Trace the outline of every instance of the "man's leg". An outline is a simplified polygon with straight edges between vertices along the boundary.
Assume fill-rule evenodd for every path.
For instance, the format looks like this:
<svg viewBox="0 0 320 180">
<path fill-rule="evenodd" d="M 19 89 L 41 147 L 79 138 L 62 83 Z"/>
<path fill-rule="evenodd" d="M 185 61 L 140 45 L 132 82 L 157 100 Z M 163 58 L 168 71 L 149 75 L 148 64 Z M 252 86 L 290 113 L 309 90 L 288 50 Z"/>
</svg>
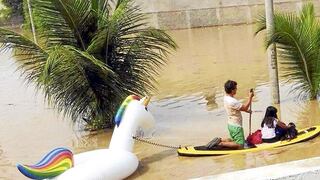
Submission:
<svg viewBox="0 0 320 180">
<path fill-rule="evenodd" d="M 228 138 L 224 139 L 221 139 L 221 142 L 232 142 L 232 139 Z"/>
<path fill-rule="evenodd" d="M 236 126 L 228 125 L 228 128 L 231 139 L 226 139 L 222 140 L 222 142 L 218 145 L 232 149 L 243 149 L 245 140 L 244 138 L 244 134 L 243 129 L 244 128 Z"/>
<path fill-rule="evenodd" d="M 226 141 L 222 142 L 220 142 L 219 145 L 220 146 L 226 147 L 232 149 L 243 149 L 243 145 L 235 143 L 236 142 L 230 141 L 228 142 Z"/>
</svg>

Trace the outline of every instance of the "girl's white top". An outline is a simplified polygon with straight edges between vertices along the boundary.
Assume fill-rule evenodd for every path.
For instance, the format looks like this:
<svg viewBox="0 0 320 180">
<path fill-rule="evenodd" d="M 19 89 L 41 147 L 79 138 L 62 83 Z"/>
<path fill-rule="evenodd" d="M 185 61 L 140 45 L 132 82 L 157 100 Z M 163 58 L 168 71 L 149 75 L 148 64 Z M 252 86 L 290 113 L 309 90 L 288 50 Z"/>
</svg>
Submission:
<svg viewBox="0 0 320 180">
<path fill-rule="evenodd" d="M 273 125 L 275 126 L 272 128 L 273 127 L 269 128 L 265 123 L 261 129 L 262 137 L 262 139 L 271 139 L 275 137 L 276 137 L 275 128 L 277 124 L 278 119 L 274 118 Z"/>
</svg>

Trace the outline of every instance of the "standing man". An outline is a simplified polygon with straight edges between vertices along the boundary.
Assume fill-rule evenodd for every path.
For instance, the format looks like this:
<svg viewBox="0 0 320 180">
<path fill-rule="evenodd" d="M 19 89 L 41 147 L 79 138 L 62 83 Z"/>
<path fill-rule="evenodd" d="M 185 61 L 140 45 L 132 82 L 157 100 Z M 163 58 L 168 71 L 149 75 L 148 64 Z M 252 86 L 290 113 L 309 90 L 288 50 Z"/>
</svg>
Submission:
<svg viewBox="0 0 320 180">
<path fill-rule="evenodd" d="M 222 147 L 226 147 L 232 149 L 243 149 L 245 141 L 244 132 L 242 125 L 242 121 L 243 121 L 242 117 L 241 112 L 242 111 L 249 113 L 251 113 L 251 110 L 249 110 L 250 105 L 252 101 L 254 95 L 253 91 L 249 93 L 249 97 L 246 103 L 244 104 L 240 103 L 234 96 L 236 95 L 237 91 L 237 82 L 236 82 L 232 80 L 228 80 L 224 85 L 225 90 L 224 103 L 224 107 L 226 111 L 228 119 L 228 129 L 230 137 L 230 138 L 226 139 L 216 138 L 209 142 L 207 146 L 208 149 L 219 149 Z"/>
</svg>

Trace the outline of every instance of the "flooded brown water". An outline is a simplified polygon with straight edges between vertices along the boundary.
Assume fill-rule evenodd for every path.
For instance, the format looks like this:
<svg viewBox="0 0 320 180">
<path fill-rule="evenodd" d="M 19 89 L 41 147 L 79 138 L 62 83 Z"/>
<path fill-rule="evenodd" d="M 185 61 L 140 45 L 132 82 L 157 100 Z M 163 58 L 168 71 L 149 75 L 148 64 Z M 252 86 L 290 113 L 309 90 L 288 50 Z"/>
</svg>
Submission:
<svg viewBox="0 0 320 180">
<path fill-rule="evenodd" d="M 153 95 L 150 110 L 156 119 L 156 130 L 154 136 L 150 140 L 169 145 L 203 145 L 216 136 L 227 137 L 226 122 L 226 115 L 224 111 L 222 102 L 223 92 L 223 83 L 228 79 L 235 79 L 238 83 L 238 99 L 245 99 L 250 88 L 255 88 L 256 95 L 253 104 L 252 129 L 258 128 L 267 106 L 271 105 L 271 100 L 266 57 L 261 36 L 253 37 L 254 25 L 245 25 L 243 26 L 231 26 L 172 31 L 169 32 L 180 46 L 179 50 L 170 56 L 170 63 L 164 69 L 162 74 L 159 78 L 158 92 Z M 72 126 L 68 118 L 63 118 L 45 103 L 41 92 L 35 93 L 35 88 L 31 85 L 26 86 L 16 70 L 9 52 L 0 56 L 0 144 L 0 179 L 25 179 L 15 168 L 15 163 L 22 162 L 28 164 L 33 164 L 40 160 L 42 156 L 53 148 L 62 146 L 70 148 L 75 153 L 101 148 L 107 148 L 111 137 L 112 130 L 91 134 L 79 130 L 77 126 Z M 129 179 L 184 179 L 198 177 L 284 162 L 319 156 L 320 137 L 304 143 L 276 149 L 244 154 L 213 157 L 200 157 L 196 158 L 184 157 L 179 157 L 175 151 L 142 143 L 136 142 L 134 151 L 140 160 L 139 168 Z M 317 102 L 296 100 L 292 94 L 288 94 L 291 86 L 281 85 L 281 94 L 280 115 L 281 119 L 286 122 L 294 121 L 299 128 L 320 124 L 320 110 Z M 248 134 L 248 122 L 244 121 L 245 134 Z M 247 114 L 243 114 L 244 120 L 249 118 Z"/>
</svg>

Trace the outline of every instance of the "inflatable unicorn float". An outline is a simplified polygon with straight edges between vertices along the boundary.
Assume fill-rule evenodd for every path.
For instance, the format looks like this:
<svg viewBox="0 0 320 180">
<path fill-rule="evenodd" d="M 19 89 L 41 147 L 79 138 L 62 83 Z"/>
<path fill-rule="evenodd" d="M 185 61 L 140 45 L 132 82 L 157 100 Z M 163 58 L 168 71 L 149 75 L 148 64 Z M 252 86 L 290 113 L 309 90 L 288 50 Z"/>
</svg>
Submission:
<svg viewBox="0 0 320 180">
<path fill-rule="evenodd" d="M 137 169 L 139 161 L 135 154 L 132 153 L 133 149 L 134 141 L 133 137 L 138 129 L 149 130 L 153 127 L 155 122 L 153 116 L 146 108 L 150 98 L 146 98 L 140 99 L 138 96 L 132 95 L 127 97 L 118 110 L 115 119 L 115 123 L 116 125 L 110 142 L 109 149 L 103 149 L 95 150 L 73 155 L 71 151 L 65 148 L 58 148 L 53 150 L 49 153 L 38 163 L 34 165 L 24 165 L 18 164 L 17 167 L 22 174 L 32 179 L 49 179 L 51 178 L 61 180 L 73 180 L 71 179 L 82 180 L 123 179 L 129 176 Z"/>
</svg>

